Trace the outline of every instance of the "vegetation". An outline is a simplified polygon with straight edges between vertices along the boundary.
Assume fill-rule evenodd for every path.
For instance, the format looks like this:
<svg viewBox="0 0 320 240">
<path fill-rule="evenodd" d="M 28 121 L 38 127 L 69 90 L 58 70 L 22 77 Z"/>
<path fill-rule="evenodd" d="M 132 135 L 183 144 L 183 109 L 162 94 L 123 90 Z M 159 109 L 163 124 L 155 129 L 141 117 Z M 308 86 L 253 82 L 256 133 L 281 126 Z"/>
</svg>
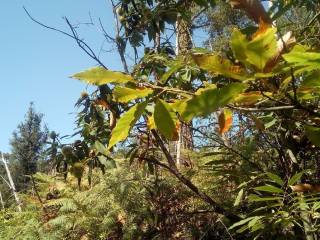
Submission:
<svg viewBox="0 0 320 240">
<path fill-rule="evenodd" d="M 259 0 L 208 1 L 204 0 L 185 1 L 165 0 L 122 0 L 118 2 L 111 1 L 116 24 L 114 37 L 110 36 L 100 21 L 100 26 L 106 38 L 113 41 L 116 46 L 123 65 L 123 72 L 108 69 L 91 50 L 66 18 L 68 25 L 72 30 L 70 35 L 90 57 L 100 65 L 76 74 L 72 77 L 97 87 L 92 93 L 83 92 L 75 105 L 79 112 L 76 119 L 78 140 L 71 143 L 62 143 L 59 134 L 52 132 L 48 141 L 44 166 L 34 175 L 36 168 L 29 172 L 21 171 L 21 175 L 31 175 L 34 184 L 19 192 L 22 199 L 22 212 L 15 211 L 16 202 L 8 201 L 0 212 L 0 239 L 300 239 L 315 240 L 319 238 L 320 196 L 320 118 L 319 103 L 320 89 L 319 16 L 320 6 L 318 1 L 274 1 L 267 11 Z M 195 42 L 193 36 L 199 31 L 208 35 L 203 43 Z M 45 135 L 40 132 L 41 117 L 38 117 L 36 142 L 40 143 Z M 135 62 L 130 64 L 125 57 L 126 52 L 134 53 Z M 41 144 L 30 151 L 37 157 L 41 149 Z M 11 190 L 0 185 L 0 190 L 8 196 Z M 36 164 L 29 159 L 25 162 L 28 169 Z M 13 147 L 12 159 L 20 159 Z M 1 178 L 6 181 L 5 173 L 0 169 Z M 14 161 L 9 161 L 10 168 L 14 168 Z M 20 154 L 28 154 L 27 150 L 22 150 Z"/>
</svg>

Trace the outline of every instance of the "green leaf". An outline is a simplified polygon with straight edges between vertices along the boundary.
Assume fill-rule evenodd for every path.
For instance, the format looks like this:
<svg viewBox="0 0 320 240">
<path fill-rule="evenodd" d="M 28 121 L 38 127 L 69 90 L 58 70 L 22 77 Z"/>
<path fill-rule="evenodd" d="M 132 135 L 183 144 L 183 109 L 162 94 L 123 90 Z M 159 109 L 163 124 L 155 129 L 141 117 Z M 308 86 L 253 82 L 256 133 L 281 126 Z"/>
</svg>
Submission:
<svg viewBox="0 0 320 240">
<path fill-rule="evenodd" d="M 245 84 L 237 83 L 232 83 L 224 87 L 213 89 L 211 88 L 202 90 L 198 95 L 196 95 L 191 99 L 186 102 L 186 105 L 182 116 L 186 121 L 190 121 L 193 117 L 198 116 L 205 116 L 215 111 L 219 108 L 224 106 L 232 101 L 241 93 L 245 90 L 246 86 Z"/>
<path fill-rule="evenodd" d="M 175 102 L 171 103 L 170 104 L 173 109 L 181 115 L 182 115 L 185 110 L 187 106 L 187 101 L 185 100 L 176 100 Z"/>
<path fill-rule="evenodd" d="M 235 79 L 243 81 L 244 80 L 249 80 L 249 77 L 243 68 L 239 66 L 235 65 L 234 65 L 227 59 L 225 59 L 217 55 L 207 54 L 194 54 L 192 56 L 195 62 L 200 68 L 209 72 L 210 73 L 214 74 L 218 74 Z"/>
<path fill-rule="evenodd" d="M 102 154 L 103 154 L 107 155 L 108 153 L 108 151 L 106 147 L 99 141 L 95 141 L 94 146 L 96 150 Z"/>
<path fill-rule="evenodd" d="M 244 63 L 248 63 L 246 59 L 247 59 L 247 56 L 245 52 L 248 44 L 248 41 L 246 37 L 240 30 L 236 29 L 232 32 L 231 39 L 231 47 L 235 58 Z"/>
<path fill-rule="evenodd" d="M 116 86 L 113 91 L 113 93 L 115 101 L 123 103 L 126 103 L 132 100 L 139 98 L 143 98 L 153 93 L 153 90 L 148 88 L 141 88 L 136 89 L 124 87 Z"/>
<path fill-rule="evenodd" d="M 272 201 L 280 200 L 283 198 L 281 197 L 260 197 L 254 194 L 252 194 L 248 196 L 249 203 L 250 202 L 257 202 Z"/>
<path fill-rule="evenodd" d="M 270 185 L 264 185 L 266 186 L 261 186 L 254 188 L 255 190 L 268 192 L 273 193 L 283 193 L 283 190 L 277 187 Z"/>
<path fill-rule="evenodd" d="M 266 123 L 265 124 L 265 128 L 267 129 L 273 126 L 277 123 L 277 119 L 275 118 L 270 121 Z"/>
<path fill-rule="evenodd" d="M 261 93 L 262 92 L 254 91 L 250 91 L 252 92 L 248 92 L 240 94 L 235 100 L 235 103 L 242 105 L 252 105 L 259 101 L 260 100 L 264 97 Z"/>
<path fill-rule="evenodd" d="M 176 61 L 172 63 L 170 67 L 169 65 L 169 70 L 163 74 L 160 80 L 161 83 L 163 83 L 167 82 L 167 80 L 183 66 L 182 61 Z"/>
<path fill-rule="evenodd" d="M 234 206 L 239 206 L 240 203 L 242 199 L 244 191 L 245 190 L 241 189 L 238 194 L 234 203 Z"/>
<path fill-rule="evenodd" d="M 312 207 L 313 212 L 314 211 L 318 211 L 316 210 L 320 209 L 320 202 L 315 202 Z"/>
<path fill-rule="evenodd" d="M 254 227 L 261 218 L 263 218 L 263 216 L 255 216 L 250 222 L 249 220 L 248 227 L 250 228 Z"/>
<path fill-rule="evenodd" d="M 281 187 L 284 183 L 283 180 L 277 175 L 273 174 L 269 172 L 266 173 L 268 177 L 276 183 L 280 185 Z"/>
<path fill-rule="evenodd" d="M 104 156 L 100 156 L 102 155 L 98 156 L 99 162 L 103 165 L 108 169 L 111 169 L 116 168 L 116 164 L 115 160 L 109 158 L 109 159 Z"/>
<path fill-rule="evenodd" d="M 256 35 L 251 41 L 247 40 L 246 36 L 237 29 L 233 31 L 231 39 L 231 47 L 236 58 L 245 64 L 251 64 L 258 68 L 259 70 L 263 70 L 269 60 L 276 55 L 277 51 L 277 42 L 275 34 L 277 30 L 274 28 L 269 28 L 261 33 Z"/>
<path fill-rule="evenodd" d="M 177 140 L 178 136 L 177 128 L 178 126 L 178 119 L 175 113 L 170 105 L 164 101 L 160 100 L 159 99 L 156 103 L 154 111 L 154 120 L 156 127 L 160 132 L 162 134 L 168 139 L 171 140 Z"/>
<path fill-rule="evenodd" d="M 320 145 L 320 128 L 312 126 L 305 126 L 305 131 L 308 138 L 313 144 L 319 147 Z"/>
<path fill-rule="evenodd" d="M 283 58 L 289 63 L 294 65 L 295 66 L 305 66 L 309 67 L 308 70 L 317 69 L 319 68 L 320 60 L 320 53 L 311 52 L 307 52 L 308 48 L 302 45 L 296 45 L 289 53 L 285 54 L 283 54 Z"/>
<path fill-rule="evenodd" d="M 307 87 L 316 88 L 320 88 L 320 71 L 313 71 L 306 76 L 301 84 L 301 87 Z"/>
<path fill-rule="evenodd" d="M 250 217 L 245 219 L 244 219 L 237 222 L 231 226 L 230 225 L 229 230 L 233 229 L 237 227 L 245 224 L 255 218 L 256 217 Z"/>
<path fill-rule="evenodd" d="M 295 183 L 299 180 L 300 180 L 300 179 L 304 173 L 304 171 L 300 172 L 294 175 L 288 180 L 288 184 L 289 186 Z"/>
<path fill-rule="evenodd" d="M 102 67 L 95 67 L 82 72 L 76 74 L 71 77 L 77 79 L 78 79 L 87 83 L 90 84 L 98 85 L 98 86 L 109 83 L 128 83 L 126 82 L 134 81 L 132 77 L 129 75 L 121 72 L 113 71 L 108 70 Z"/>
<path fill-rule="evenodd" d="M 136 122 L 141 116 L 145 109 L 147 105 L 147 102 L 142 102 L 144 103 L 139 103 L 130 108 L 127 112 L 122 115 L 112 132 L 110 141 L 109 142 L 108 149 L 109 149 L 119 142 L 124 140 L 128 137 L 129 133 Z"/>
</svg>

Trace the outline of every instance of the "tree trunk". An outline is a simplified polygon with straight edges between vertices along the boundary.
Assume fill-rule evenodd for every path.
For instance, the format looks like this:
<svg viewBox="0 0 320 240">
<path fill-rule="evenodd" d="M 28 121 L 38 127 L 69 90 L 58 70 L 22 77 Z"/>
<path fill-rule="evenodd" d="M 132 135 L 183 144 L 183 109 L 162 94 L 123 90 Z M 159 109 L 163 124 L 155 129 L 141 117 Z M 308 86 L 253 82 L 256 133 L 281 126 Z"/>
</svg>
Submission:
<svg viewBox="0 0 320 240">
<path fill-rule="evenodd" d="M 13 192 L 13 194 L 18 206 L 17 206 L 20 213 L 22 211 L 21 206 L 21 202 L 16 190 L 15 185 L 12 178 L 11 173 L 9 169 L 6 161 L 3 156 L 3 153 L 1 157 L 2 159 L 2 161 L 4 164 L 7 175 L 10 185 L 11 188 Z"/>
<path fill-rule="evenodd" d="M 1 190 L 0 192 L 0 200 L 2 208 L 3 210 L 5 208 L 4 201 L 3 200 Z"/>
<path fill-rule="evenodd" d="M 178 17 L 176 23 L 176 55 L 182 54 L 186 54 L 192 47 L 192 38 L 191 31 L 192 33 L 191 24 L 191 18 L 187 19 L 181 18 L 183 17 Z M 184 149 L 189 149 L 189 150 L 193 148 L 192 127 L 192 122 L 186 123 L 180 121 L 179 139 L 176 143 L 176 162 L 178 166 L 181 164 L 181 150 Z M 190 11 L 192 5 L 192 1 L 185 1 L 183 4 L 186 11 Z"/>
</svg>

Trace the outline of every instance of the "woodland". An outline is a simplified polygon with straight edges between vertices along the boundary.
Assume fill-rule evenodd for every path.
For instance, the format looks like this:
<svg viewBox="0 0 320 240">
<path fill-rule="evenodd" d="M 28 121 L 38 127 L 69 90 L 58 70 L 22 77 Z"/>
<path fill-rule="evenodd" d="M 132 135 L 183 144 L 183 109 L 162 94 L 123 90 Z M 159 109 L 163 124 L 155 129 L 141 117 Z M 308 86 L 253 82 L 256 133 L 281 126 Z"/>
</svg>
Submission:
<svg viewBox="0 0 320 240">
<path fill-rule="evenodd" d="M 320 2 L 316 0 L 277 0 L 271 1 L 245 0 L 110 0 L 112 8 L 107 10 L 114 18 L 113 27 L 97 18 L 92 24 L 114 48 L 120 59 L 121 71 L 110 69 L 79 33 L 79 26 L 64 18 L 69 31 L 64 31 L 39 21 L 25 8 L 25 13 L 34 24 L 72 39 L 82 52 L 95 61 L 96 65 L 74 74 L 70 80 L 92 86 L 92 91 L 81 92 L 75 106 L 76 111 L 75 130 L 69 129 L 74 140 L 44 127 L 42 116 L 31 103 L 24 120 L 18 126 L 11 139 L 11 152 L 0 154 L 0 239 L 118 240 L 184 239 L 188 240 L 253 239 L 297 239 L 316 240 L 320 238 Z M 204 36 L 203 41 L 196 40 L 199 35 Z"/>
</svg>

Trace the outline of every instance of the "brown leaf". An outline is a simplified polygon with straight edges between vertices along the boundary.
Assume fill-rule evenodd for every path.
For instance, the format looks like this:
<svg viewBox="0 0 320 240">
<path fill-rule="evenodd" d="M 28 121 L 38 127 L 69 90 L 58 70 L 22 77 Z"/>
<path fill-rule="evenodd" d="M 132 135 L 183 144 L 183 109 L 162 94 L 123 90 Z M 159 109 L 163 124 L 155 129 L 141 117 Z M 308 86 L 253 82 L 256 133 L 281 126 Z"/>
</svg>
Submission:
<svg viewBox="0 0 320 240">
<path fill-rule="evenodd" d="M 254 116 L 252 116 L 252 120 L 253 120 L 255 124 L 257 129 L 261 131 L 264 131 L 265 130 L 265 126 L 263 122 L 261 120 Z"/>
<path fill-rule="evenodd" d="M 109 120 L 110 130 L 112 130 L 116 125 L 116 114 L 112 111 L 111 110 L 109 116 Z"/>
<path fill-rule="evenodd" d="M 96 101 L 95 99 L 95 104 L 101 106 L 102 106 L 106 109 L 109 109 L 109 105 L 106 101 L 101 99 L 97 99 Z"/>
<path fill-rule="evenodd" d="M 271 27 L 273 26 L 269 23 L 267 23 L 263 21 L 260 18 L 259 26 L 258 30 L 253 34 L 252 39 L 254 39 L 260 35 L 261 34 L 262 34 Z"/>
<path fill-rule="evenodd" d="M 320 192 L 320 185 L 318 184 L 310 184 L 305 183 L 301 184 L 298 184 L 291 186 L 290 187 L 293 192 L 311 192 L 315 193 L 316 192 Z"/>
<path fill-rule="evenodd" d="M 233 8 L 240 9 L 246 12 L 247 16 L 254 20 L 256 23 L 260 23 L 262 20 L 264 23 L 271 24 L 272 24 L 272 20 L 271 19 L 268 15 L 263 6 L 259 0 L 231 0 L 230 3 Z"/>
</svg>

